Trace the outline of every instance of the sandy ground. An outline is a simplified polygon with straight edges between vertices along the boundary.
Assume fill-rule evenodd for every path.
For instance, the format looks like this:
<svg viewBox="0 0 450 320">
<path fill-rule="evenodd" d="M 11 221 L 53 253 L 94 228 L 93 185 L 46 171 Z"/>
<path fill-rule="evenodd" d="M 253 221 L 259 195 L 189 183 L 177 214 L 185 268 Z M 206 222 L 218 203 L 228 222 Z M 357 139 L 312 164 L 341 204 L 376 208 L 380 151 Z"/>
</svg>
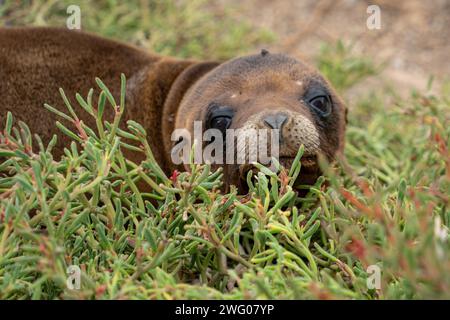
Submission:
<svg viewBox="0 0 450 320">
<path fill-rule="evenodd" d="M 265 27 L 275 32 L 277 39 L 268 49 L 278 52 L 283 52 L 313 60 L 323 42 L 333 42 L 339 39 L 354 45 L 355 52 L 369 57 L 376 63 L 386 63 L 382 73 L 356 86 L 358 91 L 369 86 L 391 85 L 399 94 L 408 94 L 413 88 L 425 90 L 430 75 L 434 76 L 434 91 L 439 90 L 440 84 L 445 79 L 450 79 L 450 0 L 441 0 L 423 1 L 419 0 L 397 1 L 380 0 L 376 1 L 354 0 L 323 0 L 319 1 L 309 0 L 226 0 L 226 3 L 232 3 L 239 9 L 240 14 L 256 25 Z M 369 15 L 366 11 L 370 4 L 377 4 L 381 10 L 381 30 L 369 30 L 365 24 Z M 224 3 L 225 0 L 217 0 Z"/>
</svg>

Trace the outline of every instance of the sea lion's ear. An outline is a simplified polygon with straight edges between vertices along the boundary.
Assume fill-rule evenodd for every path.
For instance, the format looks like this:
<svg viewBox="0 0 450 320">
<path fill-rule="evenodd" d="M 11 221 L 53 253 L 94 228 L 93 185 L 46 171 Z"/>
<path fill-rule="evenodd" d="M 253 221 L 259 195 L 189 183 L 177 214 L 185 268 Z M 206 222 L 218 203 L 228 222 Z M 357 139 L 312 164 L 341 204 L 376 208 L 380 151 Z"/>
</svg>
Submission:
<svg viewBox="0 0 450 320">
<path fill-rule="evenodd" d="M 219 62 L 200 62 L 194 63 L 184 69 L 178 76 L 171 86 L 170 90 L 164 105 L 163 116 L 164 120 L 174 116 L 178 109 L 180 103 L 188 89 L 193 85 L 205 74 L 220 64 Z"/>
<path fill-rule="evenodd" d="M 177 108 L 187 90 L 201 78 L 205 74 L 220 64 L 219 62 L 208 61 L 210 62 L 194 62 L 183 70 L 178 76 L 172 85 L 170 91 L 166 100 L 164 111 L 168 111 L 171 112 L 176 111 Z"/>
<path fill-rule="evenodd" d="M 164 104 L 162 119 L 163 142 L 167 154 L 170 154 L 170 150 L 172 146 L 172 142 L 170 139 L 172 133 L 174 129 L 177 111 L 182 100 L 187 91 L 204 75 L 219 65 L 221 63 L 219 62 L 208 61 L 210 62 L 193 62 L 181 72 L 171 86 L 169 93 Z"/>
<path fill-rule="evenodd" d="M 348 125 L 348 113 L 349 109 L 347 105 L 344 105 L 344 130 L 345 132 L 345 130 Z"/>
<path fill-rule="evenodd" d="M 348 122 L 348 109 L 349 108 L 345 107 L 345 123 L 347 126 Z"/>
</svg>

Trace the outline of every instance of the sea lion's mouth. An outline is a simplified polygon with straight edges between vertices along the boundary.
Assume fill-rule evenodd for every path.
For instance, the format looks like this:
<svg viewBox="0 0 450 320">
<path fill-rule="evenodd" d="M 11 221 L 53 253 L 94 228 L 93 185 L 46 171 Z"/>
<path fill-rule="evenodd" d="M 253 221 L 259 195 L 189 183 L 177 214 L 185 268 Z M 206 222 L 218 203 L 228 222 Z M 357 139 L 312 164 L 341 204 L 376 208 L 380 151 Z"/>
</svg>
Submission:
<svg viewBox="0 0 450 320">
<path fill-rule="evenodd" d="M 317 166 L 317 155 L 302 155 L 301 162 L 302 168 L 307 169 L 315 169 Z M 251 171 L 253 172 L 253 176 L 257 174 L 258 170 L 253 164 L 243 164 L 239 166 L 239 175 L 242 180 L 246 180 L 249 172 Z M 295 157 L 289 156 L 282 156 L 278 158 L 278 160 L 281 166 L 288 170 L 292 167 L 293 163 L 294 163 Z"/>
<path fill-rule="evenodd" d="M 303 155 L 301 159 L 301 162 L 302 166 L 307 167 L 315 167 L 317 164 L 317 156 L 315 155 Z M 284 168 L 289 170 L 292 166 L 295 159 L 295 157 L 287 156 L 282 156 L 278 158 L 280 163 Z"/>
<path fill-rule="evenodd" d="M 245 182 L 250 171 L 252 172 L 252 176 L 254 176 L 257 174 L 258 170 L 253 164 L 243 164 L 239 166 L 239 177 Z"/>
</svg>

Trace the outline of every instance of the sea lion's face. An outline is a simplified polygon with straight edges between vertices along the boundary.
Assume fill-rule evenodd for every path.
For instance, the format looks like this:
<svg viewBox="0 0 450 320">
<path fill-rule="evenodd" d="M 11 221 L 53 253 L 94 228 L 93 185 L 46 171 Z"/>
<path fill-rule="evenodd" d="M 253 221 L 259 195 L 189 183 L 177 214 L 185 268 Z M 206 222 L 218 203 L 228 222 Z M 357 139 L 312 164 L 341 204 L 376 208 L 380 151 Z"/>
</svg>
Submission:
<svg viewBox="0 0 450 320">
<path fill-rule="evenodd" d="M 176 128 L 185 128 L 193 132 L 193 121 L 202 121 L 203 130 L 212 129 L 220 130 L 225 138 L 227 129 L 244 129 L 236 133 L 252 130 L 267 129 L 268 153 L 272 150 L 272 143 L 278 142 L 278 160 L 286 168 L 290 167 L 300 147 L 304 144 L 304 154 L 302 158 L 302 168 L 298 184 L 313 184 L 320 174 L 317 155 L 321 154 L 331 161 L 335 158 L 336 153 L 343 148 L 345 124 L 345 107 L 328 82 L 316 71 L 298 60 L 282 55 L 275 55 L 264 52 L 260 54 L 236 59 L 218 66 L 191 88 L 184 98 L 177 113 Z M 243 191 L 246 185 L 245 179 L 252 166 L 248 163 L 223 163 L 225 185 L 235 184 Z M 232 149 L 236 155 L 251 151 L 249 147 L 244 150 L 238 142 Z M 272 140 L 270 132 L 274 129 L 278 130 L 278 140 Z M 224 137 L 225 153 L 230 147 Z M 250 159 L 247 153 L 244 158 Z"/>
</svg>

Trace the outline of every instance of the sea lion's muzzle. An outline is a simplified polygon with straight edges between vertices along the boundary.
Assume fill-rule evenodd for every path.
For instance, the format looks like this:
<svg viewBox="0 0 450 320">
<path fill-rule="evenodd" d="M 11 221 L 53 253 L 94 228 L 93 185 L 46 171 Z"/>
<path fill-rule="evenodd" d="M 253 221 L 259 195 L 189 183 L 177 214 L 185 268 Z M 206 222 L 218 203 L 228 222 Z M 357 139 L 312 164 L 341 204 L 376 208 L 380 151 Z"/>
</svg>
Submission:
<svg viewBox="0 0 450 320">
<path fill-rule="evenodd" d="M 279 158 L 295 157 L 302 143 L 305 149 L 305 158 L 316 156 L 320 149 L 320 139 L 318 130 L 315 125 L 313 120 L 306 115 L 288 110 L 274 112 L 266 112 L 251 116 L 241 127 L 237 129 L 237 136 L 248 134 L 249 131 L 257 132 L 261 139 L 266 134 L 268 140 L 262 139 L 257 140 L 258 148 L 265 146 L 260 144 L 267 142 L 267 150 L 272 150 L 272 143 L 278 143 L 279 149 Z M 242 145 L 240 150 L 238 145 L 237 152 L 249 152 L 249 149 L 244 150 Z M 274 135 L 278 136 L 278 140 L 274 139 Z"/>
<path fill-rule="evenodd" d="M 245 163 L 239 163 L 239 174 L 241 179 L 246 179 L 247 175 L 249 171 L 257 172 L 252 164 L 256 158 L 258 162 L 270 167 L 271 163 L 269 160 L 273 157 L 276 158 L 281 165 L 289 170 L 301 145 L 304 145 L 304 153 L 301 160 L 304 170 L 313 172 L 317 172 L 317 157 L 320 150 L 320 142 L 319 133 L 313 121 L 306 115 L 288 110 L 279 110 L 277 111 L 269 111 L 251 116 L 243 125 L 238 133 L 237 146 L 236 152 L 238 156 L 245 157 Z M 239 132 L 242 135 L 252 136 L 248 132 L 257 132 L 259 139 L 249 140 L 239 139 Z"/>
</svg>

